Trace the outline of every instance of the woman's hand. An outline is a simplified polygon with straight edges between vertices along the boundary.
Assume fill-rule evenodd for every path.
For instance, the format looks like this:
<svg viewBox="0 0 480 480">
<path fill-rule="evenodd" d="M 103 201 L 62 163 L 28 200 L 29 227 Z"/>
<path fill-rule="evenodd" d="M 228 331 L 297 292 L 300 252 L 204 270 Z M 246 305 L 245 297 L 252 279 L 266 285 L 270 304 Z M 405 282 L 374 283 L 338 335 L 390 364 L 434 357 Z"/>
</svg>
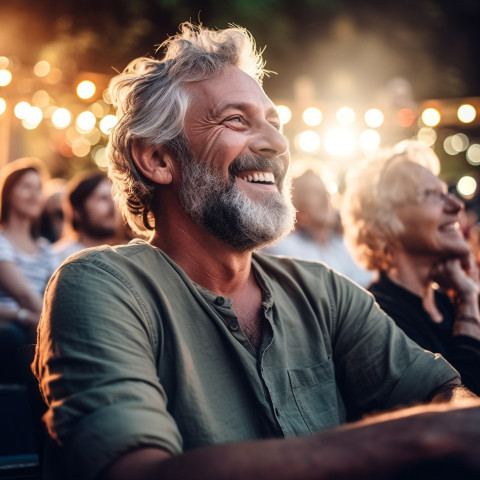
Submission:
<svg viewBox="0 0 480 480">
<path fill-rule="evenodd" d="M 480 292 L 480 281 L 478 269 L 473 255 L 471 252 L 468 256 L 461 258 L 449 259 L 436 263 L 430 272 L 430 278 L 443 288 L 447 290 L 452 290 L 458 302 L 467 301 L 474 299 L 478 300 L 478 296 Z"/>
</svg>

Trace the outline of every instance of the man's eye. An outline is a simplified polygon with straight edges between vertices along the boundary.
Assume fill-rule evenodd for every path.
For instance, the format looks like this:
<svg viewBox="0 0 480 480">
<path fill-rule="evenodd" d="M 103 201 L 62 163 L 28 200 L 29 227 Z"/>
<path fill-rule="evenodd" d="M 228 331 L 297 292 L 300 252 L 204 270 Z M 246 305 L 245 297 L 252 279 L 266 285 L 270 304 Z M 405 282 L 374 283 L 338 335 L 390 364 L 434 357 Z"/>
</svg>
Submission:
<svg viewBox="0 0 480 480">
<path fill-rule="evenodd" d="M 228 118 L 224 121 L 231 122 L 242 122 L 242 117 L 240 116 L 233 116 Z"/>
</svg>

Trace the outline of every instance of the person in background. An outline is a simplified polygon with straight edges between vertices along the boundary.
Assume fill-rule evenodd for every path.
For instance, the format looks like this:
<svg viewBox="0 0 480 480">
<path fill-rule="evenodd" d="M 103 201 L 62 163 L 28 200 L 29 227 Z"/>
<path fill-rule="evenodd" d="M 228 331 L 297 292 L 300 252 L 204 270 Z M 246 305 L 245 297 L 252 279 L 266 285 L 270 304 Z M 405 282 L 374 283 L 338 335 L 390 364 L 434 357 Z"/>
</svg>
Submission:
<svg viewBox="0 0 480 480">
<path fill-rule="evenodd" d="M 296 216 L 296 226 L 294 231 L 278 243 L 265 249 L 266 253 L 291 256 L 305 259 L 322 261 L 335 270 L 343 274 L 363 287 L 369 284 L 375 277 L 374 273 L 361 268 L 355 261 L 345 245 L 342 233 L 338 227 L 340 223 L 338 213 L 331 205 L 330 196 L 321 177 L 311 170 L 308 170 L 292 181 L 292 198 L 293 204 L 297 211 Z"/>
<path fill-rule="evenodd" d="M 116 234 L 119 220 L 112 197 L 111 184 L 106 175 L 97 171 L 80 173 L 69 182 L 64 202 L 64 234 L 52 247 L 61 263 L 71 255 L 83 249 L 110 243 Z"/>
<path fill-rule="evenodd" d="M 38 223 L 43 207 L 42 183 L 47 174 L 45 168 L 39 160 L 32 158 L 22 158 L 8 164 L 0 171 L 0 343 L 0 381 L 21 383 L 23 376 L 20 370 L 22 364 L 18 357 L 18 349 L 23 346 L 35 342 L 35 334 L 41 311 L 44 291 L 48 281 L 56 266 L 56 261 L 49 242 L 45 239 L 38 236 Z"/>
<path fill-rule="evenodd" d="M 379 304 L 409 336 L 425 349 L 441 354 L 460 372 L 463 383 L 480 395 L 480 345 L 479 282 L 477 266 L 468 244 L 460 228 L 460 215 L 464 206 L 461 200 L 448 192 L 446 184 L 437 177 L 438 160 L 432 150 L 420 143 L 406 142 L 400 148 L 379 156 L 360 167 L 349 178 L 344 199 L 343 217 L 347 237 L 355 249 L 359 260 L 369 269 L 377 269 L 380 273 L 380 279 L 368 286 Z"/>
<path fill-rule="evenodd" d="M 48 240 L 52 243 L 56 242 L 62 235 L 64 226 L 64 217 L 63 206 L 67 185 L 67 180 L 60 178 L 52 178 L 46 182 L 44 186 L 45 202 L 40 221 L 39 230 L 40 228 L 40 235 Z"/>
</svg>

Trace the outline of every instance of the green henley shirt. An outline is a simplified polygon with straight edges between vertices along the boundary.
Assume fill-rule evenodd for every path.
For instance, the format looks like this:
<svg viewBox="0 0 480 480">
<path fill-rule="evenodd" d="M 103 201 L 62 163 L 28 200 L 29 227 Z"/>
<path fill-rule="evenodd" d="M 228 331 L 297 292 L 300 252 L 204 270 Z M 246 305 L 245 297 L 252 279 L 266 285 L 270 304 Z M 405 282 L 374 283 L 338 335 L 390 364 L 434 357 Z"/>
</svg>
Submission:
<svg viewBox="0 0 480 480">
<path fill-rule="evenodd" d="M 138 239 L 125 246 L 102 248 L 81 253 L 58 270 L 48 286 L 33 367 L 49 409 L 44 419 L 52 437 L 45 461 L 46 478 L 91 480 L 123 453 L 145 446 L 159 447 L 175 454 L 201 446 L 254 439 L 306 435 L 341 424 L 364 413 L 426 400 L 433 390 L 459 375 L 441 356 L 426 352 L 408 339 L 376 305 L 373 296 L 323 264 L 254 253 L 252 267 L 262 291 L 264 321 L 261 345 L 256 353 L 240 328 L 229 298 L 218 296 L 191 281 L 180 267 L 159 250 Z"/>
</svg>

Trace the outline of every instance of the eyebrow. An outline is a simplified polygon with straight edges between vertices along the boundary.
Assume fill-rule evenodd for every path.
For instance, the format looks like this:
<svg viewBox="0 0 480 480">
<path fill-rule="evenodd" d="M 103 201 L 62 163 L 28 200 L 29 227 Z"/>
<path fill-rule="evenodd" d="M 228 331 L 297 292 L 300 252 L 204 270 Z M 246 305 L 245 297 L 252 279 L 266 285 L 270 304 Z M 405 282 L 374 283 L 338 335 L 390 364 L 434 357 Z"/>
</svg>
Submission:
<svg viewBox="0 0 480 480">
<path fill-rule="evenodd" d="M 213 110 L 213 114 L 215 117 L 219 116 L 226 110 L 230 109 L 234 109 L 247 112 L 255 109 L 256 107 L 254 104 L 245 102 L 232 102 L 230 103 L 224 103 L 217 106 Z M 266 112 L 266 117 L 274 116 L 276 120 L 280 122 L 280 118 L 278 112 L 274 106 L 270 106 Z"/>
</svg>

